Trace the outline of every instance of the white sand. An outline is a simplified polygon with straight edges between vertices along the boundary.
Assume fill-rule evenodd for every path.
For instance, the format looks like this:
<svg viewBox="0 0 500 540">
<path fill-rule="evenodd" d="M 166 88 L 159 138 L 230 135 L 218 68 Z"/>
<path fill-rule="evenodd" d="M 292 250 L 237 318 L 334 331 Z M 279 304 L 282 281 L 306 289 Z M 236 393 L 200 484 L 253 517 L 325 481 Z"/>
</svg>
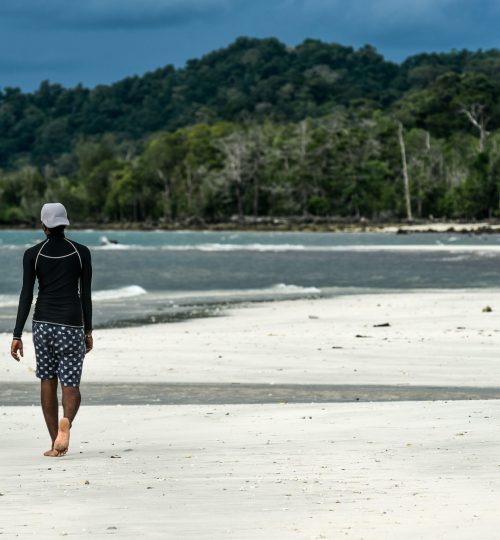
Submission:
<svg viewBox="0 0 500 540">
<path fill-rule="evenodd" d="M 0 448 L 0 538 L 54 539 L 66 534 L 69 538 L 94 538 L 222 539 L 340 539 L 498 539 L 500 494 L 500 403 L 496 401 L 472 401 L 464 402 L 378 403 L 295 405 L 170 406 L 154 407 L 85 407 L 74 430 L 72 452 L 62 459 L 41 458 L 45 437 L 39 410 L 23 407 L 2 410 L 2 444 Z"/>
<path fill-rule="evenodd" d="M 74 427 L 70 453 L 63 459 L 42 458 L 48 440 L 38 407 L 5 407 L 0 410 L 0 538 L 96 538 L 221 539 L 338 539 L 498 539 L 500 492 L 500 401 L 461 401 L 457 402 L 348 403 L 202 406 L 83 407 Z M 500 291 L 452 291 L 343 297 L 335 299 L 264 304 L 233 310 L 223 317 L 139 328 L 96 331 L 96 350 L 86 360 L 84 381 L 145 381 L 427 384 L 469 386 L 500 386 L 499 331 Z M 5 355 L 0 368 L 1 381 L 34 381 L 32 347 L 26 335 L 26 358 L 19 366 Z M 494 309 L 490 314 L 480 311 L 488 304 Z M 373 324 L 390 323 L 388 328 L 373 328 Z M 8 349 L 9 335 L 2 340 Z"/>
<path fill-rule="evenodd" d="M 95 335 L 95 350 L 86 358 L 83 381 L 220 382 L 358 384 L 416 384 L 470 386 L 500 386 L 500 290 L 476 291 L 443 291 L 349 296 L 320 300 L 304 300 L 252 305 L 244 309 L 234 309 L 217 318 L 193 320 L 180 323 L 110 330 L 96 330 Z M 26 357 L 19 366 L 12 360 L 0 364 L 0 380 L 33 381 L 34 357 L 30 334 L 25 334 Z M 374 328 L 375 324 L 391 323 L 388 328 Z M 481 312 L 487 304 L 494 310 L 490 313 Z"/>
</svg>

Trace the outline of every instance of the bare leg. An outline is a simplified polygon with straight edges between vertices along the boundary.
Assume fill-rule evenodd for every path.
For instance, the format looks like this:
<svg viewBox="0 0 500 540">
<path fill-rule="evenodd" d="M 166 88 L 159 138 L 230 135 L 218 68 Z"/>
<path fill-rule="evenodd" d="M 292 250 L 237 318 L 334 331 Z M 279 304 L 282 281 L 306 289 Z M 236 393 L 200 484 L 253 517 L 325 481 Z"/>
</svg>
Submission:
<svg viewBox="0 0 500 540">
<path fill-rule="evenodd" d="M 41 380 L 41 405 L 48 431 L 52 442 L 51 449 L 44 453 L 45 456 L 52 457 L 57 457 L 60 453 L 54 449 L 54 442 L 57 436 L 58 430 L 58 405 L 57 390 L 58 382 L 57 377 L 53 379 L 45 379 Z"/>
<path fill-rule="evenodd" d="M 71 387 L 62 385 L 62 402 L 64 413 L 64 417 L 68 419 L 71 425 L 80 407 L 81 400 L 81 396 L 80 391 L 78 387 Z"/>
<path fill-rule="evenodd" d="M 78 387 L 71 387 L 62 385 L 62 400 L 64 412 L 64 416 L 59 423 L 59 427 L 56 439 L 54 443 L 54 449 L 58 451 L 60 455 L 64 455 L 68 450 L 71 425 L 78 411 L 81 401 L 81 395 Z"/>
</svg>

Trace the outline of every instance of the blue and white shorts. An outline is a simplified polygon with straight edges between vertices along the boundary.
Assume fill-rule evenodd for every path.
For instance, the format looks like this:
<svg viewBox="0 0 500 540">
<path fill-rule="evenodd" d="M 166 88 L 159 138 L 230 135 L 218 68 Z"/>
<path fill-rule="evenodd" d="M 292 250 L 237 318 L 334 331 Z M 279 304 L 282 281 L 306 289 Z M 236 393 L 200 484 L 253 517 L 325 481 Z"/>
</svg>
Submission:
<svg viewBox="0 0 500 540">
<path fill-rule="evenodd" d="M 85 351 L 85 336 L 83 328 L 67 326 L 56 324 L 37 322 L 32 323 L 33 337 L 36 359 L 36 376 L 41 379 L 53 379 L 58 377 L 61 384 L 66 386 L 79 387 Z"/>
</svg>

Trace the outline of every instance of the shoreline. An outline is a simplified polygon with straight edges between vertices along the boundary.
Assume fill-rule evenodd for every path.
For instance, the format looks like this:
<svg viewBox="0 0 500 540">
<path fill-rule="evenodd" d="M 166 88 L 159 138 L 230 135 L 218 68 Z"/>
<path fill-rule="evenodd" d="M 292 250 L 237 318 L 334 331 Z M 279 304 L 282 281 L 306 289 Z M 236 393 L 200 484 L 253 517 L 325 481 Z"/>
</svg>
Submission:
<svg viewBox="0 0 500 540">
<path fill-rule="evenodd" d="M 427 385 L 461 387 L 483 387 L 500 386 L 500 363 L 497 358 L 500 347 L 500 289 L 459 289 L 337 296 L 332 298 L 303 299 L 241 304 L 223 309 L 216 317 L 189 319 L 172 324 L 162 323 L 131 327 L 96 330 L 94 334 L 95 348 L 86 360 L 83 381 L 95 383 L 197 383 L 320 384 L 343 385 Z M 21 383 L 34 381 L 34 354 L 28 332 L 25 336 L 25 357 L 21 363 L 7 362 L 0 364 L 0 380 Z M 3 334 L 5 342 L 9 342 L 10 334 Z"/>
<path fill-rule="evenodd" d="M 402 221 L 376 222 L 367 221 L 307 220 L 303 222 L 298 220 L 283 218 L 263 218 L 262 220 L 237 222 L 205 223 L 201 224 L 179 223 L 166 224 L 158 223 L 98 223 L 94 222 L 84 223 L 73 223 L 69 226 L 71 230 L 119 231 L 144 232 L 154 231 L 171 232 L 201 232 L 205 231 L 220 232 L 274 232 L 361 233 L 388 233 L 405 234 L 428 233 L 485 234 L 495 234 L 500 233 L 500 221 L 471 222 L 467 221 L 426 221 L 412 222 Z M 0 224 L 0 230 L 38 230 L 37 224 Z"/>
<path fill-rule="evenodd" d="M 495 293 L 496 289 L 480 287 L 458 288 L 453 287 L 445 288 L 420 288 L 404 289 L 365 287 L 345 287 L 329 291 L 327 287 L 317 293 L 302 294 L 298 293 L 290 293 L 272 298 L 264 295 L 251 297 L 235 294 L 234 298 L 226 297 L 217 299 L 201 300 L 181 304 L 169 311 L 161 312 L 155 309 L 149 313 L 139 314 L 135 317 L 107 319 L 102 320 L 100 315 L 96 314 L 93 327 L 97 331 L 135 329 L 143 327 L 170 325 L 203 319 L 226 317 L 229 313 L 261 306 L 278 306 L 283 303 L 299 303 L 304 301 L 331 300 L 339 299 L 343 297 L 385 296 L 392 295 L 409 295 L 449 293 L 472 293 L 491 292 Z M 25 326 L 24 334 L 31 336 L 31 314 Z M 11 305 L 12 313 L 7 318 L 13 321 L 18 303 Z M 10 334 L 8 329 L 0 329 L 0 334 Z M 95 306 L 101 310 L 102 304 L 95 301 Z M 133 301 L 135 297 L 130 297 L 129 301 Z M 498 290 L 500 294 L 500 285 Z"/>
</svg>

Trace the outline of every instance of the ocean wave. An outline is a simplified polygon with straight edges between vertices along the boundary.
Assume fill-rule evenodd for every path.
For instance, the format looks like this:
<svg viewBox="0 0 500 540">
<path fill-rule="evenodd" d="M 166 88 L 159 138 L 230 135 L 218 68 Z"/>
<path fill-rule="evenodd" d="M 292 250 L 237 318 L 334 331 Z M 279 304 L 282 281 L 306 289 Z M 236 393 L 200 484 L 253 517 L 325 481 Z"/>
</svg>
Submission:
<svg viewBox="0 0 500 540">
<path fill-rule="evenodd" d="M 107 251 L 110 250 L 128 250 L 133 251 L 142 250 L 151 251 L 159 248 L 155 246 L 144 246 L 140 245 L 122 244 L 115 244 L 109 243 L 111 244 L 107 244 L 99 246 L 87 246 L 91 249 Z"/>
<path fill-rule="evenodd" d="M 193 291 L 174 291 L 152 292 L 147 300 L 162 299 L 170 303 L 182 304 L 188 302 L 203 302 L 208 301 L 212 302 L 238 300 L 247 300 L 251 301 L 270 300 L 282 298 L 288 296 L 308 296 L 322 294 L 322 290 L 316 287 L 311 286 L 309 287 L 291 284 L 280 283 L 262 288 L 238 289 L 197 290 Z"/>
<path fill-rule="evenodd" d="M 133 297 L 142 295 L 148 293 L 145 289 L 137 285 L 132 285 L 114 289 L 103 290 L 99 290 L 92 293 L 92 299 L 97 302 L 99 301 L 112 300 Z M 5 294 L 0 294 L 0 308 L 17 307 L 19 299 L 19 295 Z"/>
<path fill-rule="evenodd" d="M 238 251 L 269 252 L 342 252 L 350 251 L 355 252 L 372 252 L 379 251 L 402 252 L 461 252 L 485 254 L 490 253 L 500 253 L 500 245 L 459 245 L 455 244 L 409 245 L 391 245 L 387 244 L 373 245 L 342 245 L 328 246 L 293 244 L 236 244 L 209 243 L 205 244 L 191 244 L 169 245 L 150 246 L 127 244 L 111 244 L 92 248 L 98 250 L 107 250 L 176 251 L 228 252 Z"/>
<path fill-rule="evenodd" d="M 137 249 L 141 247 L 142 246 L 129 245 L 125 244 L 121 244 L 117 241 L 112 239 L 107 239 L 109 238 L 105 236 L 101 236 L 99 240 L 100 244 L 99 249 L 108 249 L 114 250 L 127 249 L 130 247 L 134 247 L 132 248 Z"/>
<path fill-rule="evenodd" d="M 34 242 L 31 244 L 0 244 L 0 251 L 7 250 L 11 251 L 15 251 L 19 250 L 19 251 L 28 249 L 29 248 L 36 244 L 38 242 Z"/>
<path fill-rule="evenodd" d="M 92 248 L 98 250 L 135 250 L 154 251 L 158 250 L 167 251 L 193 251 L 216 252 L 241 251 L 255 251 L 264 252 L 268 251 L 272 252 L 285 251 L 303 251 L 308 250 L 308 246 L 291 244 L 228 244 L 216 243 L 194 244 L 173 244 L 153 246 L 149 246 L 133 244 L 116 244 L 111 243 Z M 320 250 L 324 250 L 324 247 L 316 246 Z"/>
<path fill-rule="evenodd" d="M 0 294 L 0 308 L 9 307 L 17 307 L 19 299 L 19 295 L 14 295 Z"/>
<path fill-rule="evenodd" d="M 114 289 L 102 290 L 93 292 L 92 295 L 93 300 L 98 301 L 119 299 L 133 297 L 142 295 L 148 293 L 145 289 L 137 285 L 131 285 L 123 287 Z"/>
<path fill-rule="evenodd" d="M 213 243 L 211 244 L 202 244 L 192 247 L 201 251 L 215 252 L 234 251 L 252 251 L 263 252 L 270 251 L 274 252 L 283 251 L 303 251 L 307 250 L 307 246 L 300 244 L 263 244 L 259 243 L 249 244 L 229 244 Z"/>
<path fill-rule="evenodd" d="M 281 244 L 271 244 L 257 243 L 247 244 L 225 243 L 177 244 L 143 245 L 139 244 L 110 243 L 98 246 L 89 245 L 90 250 L 101 251 L 175 251 L 228 252 L 238 251 L 259 252 L 372 252 L 437 252 L 460 253 L 471 253 L 483 255 L 494 255 L 500 252 L 500 244 L 491 245 L 461 244 L 446 244 L 439 242 L 432 244 L 401 244 L 397 245 L 391 244 L 363 245 L 310 245 L 285 243 Z M 32 244 L 17 245 L 11 244 L 0 244 L 0 252 L 4 250 L 22 250 L 32 246 Z"/>
<path fill-rule="evenodd" d="M 320 294 L 321 290 L 316 287 L 306 287 L 290 284 L 278 283 L 280 284 L 274 285 L 271 289 L 271 291 L 277 292 L 281 294 Z"/>
</svg>

